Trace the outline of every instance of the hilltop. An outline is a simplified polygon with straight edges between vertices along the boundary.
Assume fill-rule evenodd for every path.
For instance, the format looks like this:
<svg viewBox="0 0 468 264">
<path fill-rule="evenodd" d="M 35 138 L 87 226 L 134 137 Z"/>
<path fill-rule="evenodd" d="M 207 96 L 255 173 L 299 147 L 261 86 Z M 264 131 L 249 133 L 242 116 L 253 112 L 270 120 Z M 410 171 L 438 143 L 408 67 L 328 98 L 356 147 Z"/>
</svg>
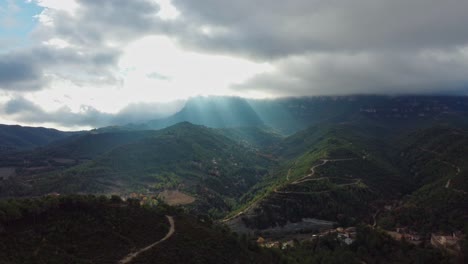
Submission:
<svg viewBox="0 0 468 264">
<path fill-rule="evenodd" d="M 74 133 L 65 132 L 54 129 L 45 128 L 39 127 L 25 127 L 17 125 L 0 125 L 0 154 L 3 152 L 9 152 L 23 150 L 29 150 L 33 149 L 37 147 L 44 146 L 54 141 L 65 138 L 73 134 Z"/>
<path fill-rule="evenodd" d="M 4 263 L 113 263 L 117 263 L 130 253 L 145 247 L 166 236 L 166 241 L 134 258 L 131 263 L 180 263 L 188 261 L 194 263 L 280 263 L 280 258 L 274 252 L 262 249 L 244 240 L 239 239 L 221 227 L 204 222 L 194 216 L 185 214 L 163 204 L 153 207 L 140 206 L 140 201 L 136 200 L 121 201 L 119 197 L 107 198 L 103 196 L 67 196 L 63 197 L 46 197 L 41 199 L 9 200 L 0 202 L 0 232 L 2 236 L 0 240 L 0 257 Z M 171 224 L 168 218 L 173 219 Z"/>
</svg>

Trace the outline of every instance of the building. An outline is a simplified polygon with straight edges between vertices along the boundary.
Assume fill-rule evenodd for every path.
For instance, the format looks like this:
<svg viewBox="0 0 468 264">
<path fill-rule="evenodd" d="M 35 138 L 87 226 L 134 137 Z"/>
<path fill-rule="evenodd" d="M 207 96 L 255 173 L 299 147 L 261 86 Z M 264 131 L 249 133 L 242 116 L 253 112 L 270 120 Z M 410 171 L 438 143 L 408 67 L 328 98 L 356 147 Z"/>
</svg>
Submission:
<svg viewBox="0 0 468 264">
<path fill-rule="evenodd" d="M 455 253 L 460 251 L 461 250 L 459 242 L 461 238 L 461 236 L 455 233 L 451 234 L 453 235 L 441 235 L 431 234 L 431 245 L 438 248 L 447 250 L 451 253 Z"/>
<path fill-rule="evenodd" d="M 266 244 L 265 243 L 265 239 L 262 237 L 258 237 L 257 242 L 256 240 L 257 244 L 262 245 Z"/>
</svg>

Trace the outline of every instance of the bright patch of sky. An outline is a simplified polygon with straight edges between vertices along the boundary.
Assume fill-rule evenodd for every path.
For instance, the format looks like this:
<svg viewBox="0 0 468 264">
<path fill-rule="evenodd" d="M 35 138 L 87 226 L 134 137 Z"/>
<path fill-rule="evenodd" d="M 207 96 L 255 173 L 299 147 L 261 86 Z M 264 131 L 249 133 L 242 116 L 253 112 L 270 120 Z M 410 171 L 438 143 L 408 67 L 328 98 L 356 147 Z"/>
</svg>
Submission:
<svg viewBox="0 0 468 264">
<path fill-rule="evenodd" d="M 22 0 L 0 0 L 0 52 L 5 52 L 12 48 L 16 48 L 30 44 L 30 41 L 28 37 L 29 33 L 33 30 L 37 23 L 37 19 L 36 16 L 42 12 L 43 8 L 34 3 Z"/>
<path fill-rule="evenodd" d="M 115 113 L 129 104 L 136 102 L 166 102 L 201 95 L 239 95 L 230 89 L 231 85 L 260 73 L 271 71 L 271 66 L 266 63 L 255 63 L 244 59 L 219 55 L 211 55 L 184 50 L 176 45 L 170 38 L 162 36 L 143 37 L 131 43 L 124 49 L 118 65 L 120 78 L 123 82 L 119 85 L 114 85 L 97 87 L 87 86 L 79 86 L 64 79 L 54 78 L 48 89 L 29 94 L 25 97 L 39 104 L 46 110 L 50 111 L 66 105 L 74 111 L 79 111 L 84 104 L 108 113 Z M 262 95 L 253 93 L 249 96 L 257 97 Z M 110 95 L 119 100 L 109 100 Z"/>
</svg>

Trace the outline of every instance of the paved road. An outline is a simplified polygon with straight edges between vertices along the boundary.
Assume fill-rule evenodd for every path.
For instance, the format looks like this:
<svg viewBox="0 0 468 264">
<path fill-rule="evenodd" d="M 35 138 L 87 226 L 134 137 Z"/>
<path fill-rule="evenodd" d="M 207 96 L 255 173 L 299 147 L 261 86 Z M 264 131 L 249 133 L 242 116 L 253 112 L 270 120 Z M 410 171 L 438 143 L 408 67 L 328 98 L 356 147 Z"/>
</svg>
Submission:
<svg viewBox="0 0 468 264">
<path fill-rule="evenodd" d="M 170 224 L 170 228 L 168 232 L 165 237 L 158 241 L 152 244 L 133 253 L 129 254 L 117 263 L 121 264 L 125 264 L 129 263 L 135 258 L 142 253 L 149 250 L 168 239 L 174 234 L 175 230 L 175 225 L 174 220 L 172 216 L 166 216 Z"/>
</svg>

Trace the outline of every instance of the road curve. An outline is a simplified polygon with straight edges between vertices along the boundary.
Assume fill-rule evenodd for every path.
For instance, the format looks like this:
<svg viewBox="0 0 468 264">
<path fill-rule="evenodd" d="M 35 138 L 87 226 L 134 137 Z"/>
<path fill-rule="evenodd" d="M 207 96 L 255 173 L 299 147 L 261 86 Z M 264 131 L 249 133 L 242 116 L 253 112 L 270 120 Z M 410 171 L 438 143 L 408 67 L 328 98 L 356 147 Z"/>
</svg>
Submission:
<svg viewBox="0 0 468 264">
<path fill-rule="evenodd" d="M 328 163 L 329 162 L 336 162 L 345 161 L 356 160 L 356 158 L 345 158 L 341 159 L 320 159 L 321 163 L 314 166 L 310 169 L 311 173 L 291 183 L 292 184 L 296 185 L 301 183 L 305 181 L 309 181 L 311 177 L 315 176 L 315 169 Z M 241 211 L 234 215 L 228 218 L 223 219 L 221 222 L 225 223 L 243 214 L 249 210 L 255 205 L 256 205 L 256 202 L 254 202 Z M 275 193 L 284 194 L 292 193 L 294 192 L 285 192 L 279 191 L 276 188 L 272 191 Z M 287 180 L 289 180 L 290 172 L 291 174 L 291 169 L 289 169 L 288 172 L 287 176 Z M 311 194 L 309 193 L 305 193 L 295 192 L 294 193 L 301 194 Z"/>
<path fill-rule="evenodd" d="M 341 159 L 321 159 L 322 163 L 319 164 L 314 166 L 310 169 L 311 173 L 291 183 L 292 184 L 296 185 L 301 183 L 305 181 L 305 180 L 314 176 L 315 174 L 315 169 L 328 163 L 329 162 L 333 162 L 348 161 L 355 160 L 358 158 L 345 158 Z"/>
<path fill-rule="evenodd" d="M 165 237 L 158 241 L 154 243 L 135 252 L 129 254 L 117 263 L 119 264 L 127 264 L 129 263 L 135 258 L 142 253 L 149 250 L 168 239 L 174 234 L 175 230 L 175 225 L 173 217 L 171 216 L 166 215 L 167 218 L 170 224 L 170 228 L 168 232 Z"/>
</svg>

